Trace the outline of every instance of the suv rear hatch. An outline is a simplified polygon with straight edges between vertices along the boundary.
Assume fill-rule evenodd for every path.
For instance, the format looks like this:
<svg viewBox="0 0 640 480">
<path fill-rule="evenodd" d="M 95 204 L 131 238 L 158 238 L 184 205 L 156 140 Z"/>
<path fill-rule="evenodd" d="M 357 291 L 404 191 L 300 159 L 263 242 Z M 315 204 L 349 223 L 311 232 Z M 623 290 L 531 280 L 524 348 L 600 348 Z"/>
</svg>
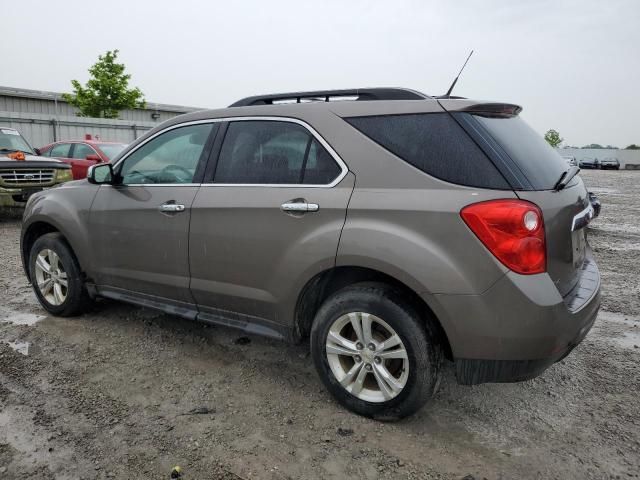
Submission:
<svg viewBox="0 0 640 480">
<path fill-rule="evenodd" d="M 585 301 L 590 298 L 589 289 L 579 284 L 583 274 L 587 276 L 595 269 L 586 242 L 586 227 L 593 215 L 587 191 L 581 178 L 577 175 L 563 187 L 556 187 L 564 172 L 571 168 L 551 146 L 519 117 L 520 107 L 506 104 L 472 104 L 468 101 L 440 100 L 442 105 L 472 137 L 506 178 L 519 198 L 535 203 L 542 210 L 546 235 L 547 257 L 547 271 L 570 308 L 579 308 L 574 296 L 578 295 Z M 598 287 L 594 279 L 593 292 Z"/>
</svg>

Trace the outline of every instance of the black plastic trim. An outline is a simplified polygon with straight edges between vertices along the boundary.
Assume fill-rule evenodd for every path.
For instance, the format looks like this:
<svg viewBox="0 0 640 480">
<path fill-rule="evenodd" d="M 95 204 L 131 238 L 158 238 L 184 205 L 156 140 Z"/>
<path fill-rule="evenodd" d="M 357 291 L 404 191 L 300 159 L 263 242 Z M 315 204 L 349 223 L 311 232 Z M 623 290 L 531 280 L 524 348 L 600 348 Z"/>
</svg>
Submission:
<svg viewBox="0 0 640 480">
<path fill-rule="evenodd" d="M 208 137 L 198 162 L 198 165 L 194 174 L 192 183 L 202 183 L 202 182 L 206 175 L 206 170 L 211 157 L 211 154 L 214 148 L 215 142 L 221 129 L 219 123 L 212 123 L 212 129 Z"/>
<path fill-rule="evenodd" d="M 533 186 L 519 167 L 495 140 L 473 116 L 472 114 L 465 112 L 449 112 L 456 121 L 469 135 L 490 160 L 514 190 L 534 190 Z"/>
<path fill-rule="evenodd" d="M 571 313 L 575 313 L 582 309 L 586 305 L 587 305 L 600 288 L 600 274 L 597 265 L 589 248 L 586 258 L 580 268 L 579 279 L 575 286 L 562 298 L 567 308 Z"/>
<path fill-rule="evenodd" d="M 325 97 L 323 101 L 328 102 L 330 97 L 341 96 L 358 96 L 357 101 L 384 100 L 422 100 L 430 98 L 429 96 L 414 90 L 402 88 L 362 88 L 358 89 L 325 90 L 294 92 L 253 96 L 244 98 L 230 105 L 230 107 L 234 107 L 260 105 L 270 105 L 278 101 L 295 100 L 298 104 L 303 99 L 317 99 Z"/>
<path fill-rule="evenodd" d="M 221 150 L 228 128 L 229 122 L 225 121 L 220 123 L 216 137 L 211 149 L 202 181 L 201 183 L 210 184 L 214 183 L 215 172 L 217 168 L 218 161 Z"/>
<path fill-rule="evenodd" d="M 554 358 L 549 359 L 527 360 L 494 360 L 472 359 L 455 359 L 456 378 L 458 383 L 462 385 L 475 385 L 485 383 L 509 383 L 522 381 L 532 379 L 539 375 L 555 362 Z"/>
</svg>

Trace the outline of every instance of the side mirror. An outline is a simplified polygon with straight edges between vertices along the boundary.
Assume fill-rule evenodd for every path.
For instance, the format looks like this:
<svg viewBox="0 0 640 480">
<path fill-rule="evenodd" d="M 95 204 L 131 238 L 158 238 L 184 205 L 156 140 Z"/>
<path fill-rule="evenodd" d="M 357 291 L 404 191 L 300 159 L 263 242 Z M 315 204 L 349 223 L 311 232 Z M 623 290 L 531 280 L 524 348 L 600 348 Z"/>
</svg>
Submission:
<svg viewBox="0 0 640 480">
<path fill-rule="evenodd" d="M 88 170 L 87 177 L 88 181 L 93 184 L 113 184 L 115 176 L 112 167 L 111 163 L 102 163 L 90 166 Z"/>
<path fill-rule="evenodd" d="M 103 162 L 100 156 L 96 154 L 90 154 L 85 157 L 85 159 L 89 161 L 93 161 L 97 163 Z"/>
</svg>

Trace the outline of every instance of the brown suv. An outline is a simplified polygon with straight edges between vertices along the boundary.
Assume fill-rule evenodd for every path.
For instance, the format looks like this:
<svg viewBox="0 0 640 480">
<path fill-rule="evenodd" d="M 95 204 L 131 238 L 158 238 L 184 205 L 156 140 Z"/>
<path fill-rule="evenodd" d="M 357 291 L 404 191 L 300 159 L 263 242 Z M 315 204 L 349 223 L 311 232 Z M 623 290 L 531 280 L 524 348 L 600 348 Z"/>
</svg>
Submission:
<svg viewBox="0 0 640 480">
<path fill-rule="evenodd" d="M 325 385 L 340 402 L 360 414 L 382 418 L 397 418 L 415 412 L 436 390 L 444 357 L 455 362 L 457 380 L 463 384 L 518 381 L 534 377 L 567 354 L 587 334 L 598 312 L 600 277 L 586 239 L 586 226 L 594 214 L 577 167 L 570 166 L 519 118 L 520 106 L 435 97 L 404 89 L 364 89 L 260 96 L 244 99 L 225 109 L 193 113 L 169 120 L 130 145 L 113 163 L 91 166 L 89 177 L 33 196 L 26 207 L 22 237 L 23 266 L 43 307 L 54 315 L 73 315 L 83 310 L 90 298 L 105 297 L 159 309 L 189 319 L 237 327 L 245 331 L 293 341 L 309 338 L 314 362 Z"/>
</svg>

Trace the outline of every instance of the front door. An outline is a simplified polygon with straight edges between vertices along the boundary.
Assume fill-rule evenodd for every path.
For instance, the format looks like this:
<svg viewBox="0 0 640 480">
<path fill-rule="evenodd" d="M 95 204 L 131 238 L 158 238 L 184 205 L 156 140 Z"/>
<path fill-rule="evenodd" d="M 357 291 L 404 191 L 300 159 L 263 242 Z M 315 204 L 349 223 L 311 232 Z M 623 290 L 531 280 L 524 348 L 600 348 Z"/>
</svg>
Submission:
<svg viewBox="0 0 640 480">
<path fill-rule="evenodd" d="M 283 120 L 241 120 L 229 122 L 219 156 L 215 173 L 200 189 L 193 204 L 189 245 L 192 281 L 191 289 L 202 318 L 225 322 L 264 333 L 278 335 L 291 319 L 296 295 L 312 274 L 334 266 L 339 237 L 344 224 L 347 204 L 354 185 L 354 177 L 320 137 L 316 137 L 305 125 Z"/>
<path fill-rule="evenodd" d="M 135 292 L 183 303 L 193 303 L 189 290 L 188 236 L 192 203 L 199 187 L 199 172 L 209 153 L 209 146 L 216 129 L 216 123 L 199 123 L 170 129 L 154 137 L 134 150 L 115 166 L 116 175 L 122 180 L 118 185 L 101 185 L 91 208 L 89 229 L 93 254 L 92 274 L 97 287 L 116 288 L 123 292 Z"/>
</svg>

